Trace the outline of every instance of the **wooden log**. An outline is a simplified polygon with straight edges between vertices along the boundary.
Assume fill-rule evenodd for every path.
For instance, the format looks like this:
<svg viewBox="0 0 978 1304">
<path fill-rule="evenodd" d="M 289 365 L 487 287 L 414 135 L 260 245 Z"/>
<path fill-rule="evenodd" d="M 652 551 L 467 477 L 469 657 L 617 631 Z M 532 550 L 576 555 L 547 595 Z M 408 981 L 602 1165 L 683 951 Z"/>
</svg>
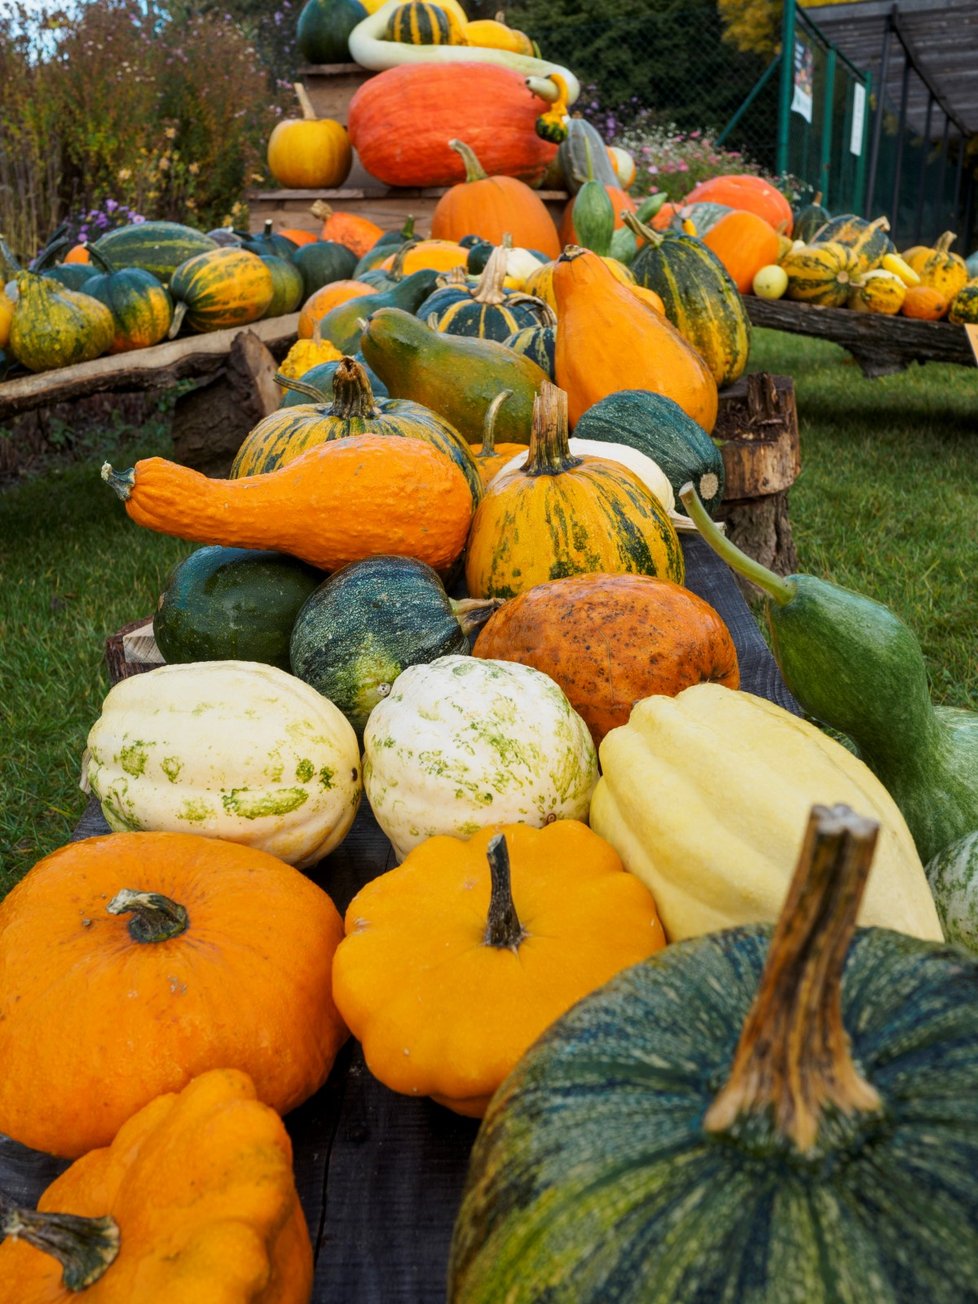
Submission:
<svg viewBox="0 0 978 1304">
<path fill-rule="evenodd" d="M 828 308 L 783 300 L 771 301 L 746 294 L 744 301 L 751 322 L 755 325 L 827 339 L 847 349 L 869 378 L 901 371 L 913 361 L 922 363 L 932 361 L 974 366 L 976 362 L 965 328 L 945 321 L 924 321 L 898 316 L 862 313 L 843 308 Z"/>
</svg>

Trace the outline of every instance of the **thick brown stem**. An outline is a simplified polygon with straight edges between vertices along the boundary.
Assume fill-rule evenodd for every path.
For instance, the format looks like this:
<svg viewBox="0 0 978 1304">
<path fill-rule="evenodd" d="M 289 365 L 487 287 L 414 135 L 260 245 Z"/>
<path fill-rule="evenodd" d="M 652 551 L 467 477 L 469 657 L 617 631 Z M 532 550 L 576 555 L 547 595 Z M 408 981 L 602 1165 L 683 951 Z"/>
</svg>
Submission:
<svg viewBox="0 0 978 1304">
<path fill-rule="evenodd" d="M 452 610 L 465 636 L 471 640 L 480 631 L 505 600 L 501 598 L 469 598 L 465 599 L 449 599 Z"/>
<path fill-rule="evenodd" d="M 569 447 L 567 401 L 567 392 L 545 381 L 534 399 L 529 450 L 522 473 L 533 476 L 560 474 L 580 464 L 581 459 L 572 454 Z"/>
<path fill-rule="evenodd" d="M 189 914 L 184 906 L 161 894 L 121 889 L 105 908 L 113 915 L 132 913 L 127 929 L 132 939 L 140 943 L 153 943 L 166 941 L 181 935 L 189 927 Z"/>
<path fill-rule="evenodd" d="M 841 995 L 842 974 L 880 826 L 843 806 L 813 807 L 803 846 L 784 907 L 776 925 L 758 991 L 741 1033 L 729 1078 L 708 1109 L 703 1122 L 707 1132 L 729 1132 L 745 1115 L 769 1114 L 777 1133 L 804 1154 L 816 1146 L 821 1118 L 827 1106 L 849 1115 L 876 1112 L 881 1104 L 877 1092 L 856 1069 L 842 1018 Z"/>
<path fill-rule="evenodd" d="M 330 411 L 332 415 L 343 420 L 362 419 L 379 416 L 381 411 L 376 402 L 365 370 L 362 365 L 350 356 L 344 356 L 337 365 L 333 378 L 333 399 Z"/>
<path fill-rule="evenodd" d="M 491 876 L 491 896 L 486 929 L 483 939 L 486 945 L 516 951 L 526 934 L 518 917 L 512 897 L 509 854 L 504 834 L 498 834 L 490 840 L 486 850 Z"/>
<path fill-rule="evenodd" d="M 92 1218 L 63 1213 L 44 1213 L 17 1207 L 0 1193 L 0 1242 L 6 1237 L 18 1239 L 56 1258 L 63 1265 L 63 1285 L 70 1291 L 82 1291 L 99 1279 L 118 1254 L 120 1239 L 118 1224 L 110 1217 Z"/>
<path fill-rule="evenodd" d="M 469 183 L 487 178 L 487 174 L 478 159 L 474 151 L 463 141 L 453 138 L 448 141 L 449 147 L 460 154 L 464 163 L 466 172 L 465 182 Z"/>
</svg>

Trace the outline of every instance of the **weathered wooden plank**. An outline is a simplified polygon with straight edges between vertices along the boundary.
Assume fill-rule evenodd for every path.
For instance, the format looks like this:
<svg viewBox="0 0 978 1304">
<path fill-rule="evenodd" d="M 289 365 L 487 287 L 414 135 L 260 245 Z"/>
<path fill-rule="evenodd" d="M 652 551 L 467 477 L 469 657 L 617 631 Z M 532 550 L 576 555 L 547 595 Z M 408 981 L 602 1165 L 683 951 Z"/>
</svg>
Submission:
<svg viewBox="0 0 978 1304">
<path fill-rule="evenodd" d="M 7 381 L 0 385 L 0 419 L 68 400 L 116 389 L 137 390 L 165 388 L 182 378 L 208 375 L 223 366 L 236 339 L 243 331 L 251 331 L 270 349 L 286 346 L 297 337 L 298 312 L 221 331 L 189 336 L 131 352 L 101 357 L 92 361 Z"/>
</svg>

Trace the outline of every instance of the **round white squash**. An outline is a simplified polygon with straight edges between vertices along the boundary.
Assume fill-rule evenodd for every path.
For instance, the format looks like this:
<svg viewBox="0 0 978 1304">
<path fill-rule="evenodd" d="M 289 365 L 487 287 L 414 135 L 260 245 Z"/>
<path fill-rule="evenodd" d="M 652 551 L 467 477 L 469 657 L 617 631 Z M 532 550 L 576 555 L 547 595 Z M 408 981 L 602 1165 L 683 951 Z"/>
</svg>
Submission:
<svg viewBox="0 0 978 1304">
<path fill-rule="evenodd" d="M 523 823 L 539 828 L 556 818 L 587 819 L 591 794 L 597 780 L 597 756 L 589 731 L 558 685 L 548 675 L 520 663 L 449 655 L 405 670 L 395 680 L 389 695 L 372 710 L 364 734 L 364 785 L 375 816 L 400 858 L 430 836 L 441 834 L 467 839 L 486 826 L 499 823 Z"/>
<path fill-rule="evenodd" d="M 278 668 L 254 662 L 231 660 L 168 665 L 122 680 L 110 690 L 88 738 L 86 777 L 112 830 L 183 831 L 230 840 L 261 849 L 301 869 L 314 863 L 341 843 L 354 819 L 362 790 L 359 750 L 355 731 L 336 706 L 309 685 Z"/>
<path fill-rule="evenodd" d="M 570 437 L 569 442 L 571 453 L 575 456 L 597 457 L 623 465 L 637 475 L 668 512 L 673 513 L 676 507 L 674 490 L 667 476 L 654 460 L 631 446 L 595 440 L 587 440 Z M 524 464 L 528 455 L 528 450 L 513 456 L 494 476 L 492 483 L 499 482 L 503 476 L 510 476 Z"/>
</svg>

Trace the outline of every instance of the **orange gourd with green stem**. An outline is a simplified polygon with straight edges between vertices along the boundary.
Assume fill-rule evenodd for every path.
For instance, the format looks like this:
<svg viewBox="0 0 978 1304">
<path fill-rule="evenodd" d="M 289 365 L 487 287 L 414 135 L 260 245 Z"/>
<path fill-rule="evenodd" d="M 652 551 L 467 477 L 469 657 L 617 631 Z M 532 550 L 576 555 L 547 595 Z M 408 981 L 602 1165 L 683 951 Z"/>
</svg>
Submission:
<svg viewBox="0 0 978 1304">
<path fill-rule="evenodd" d="M 574 246 L 565 250 L 555 268 L 553 284 L 557 305 L 556 374 L 557 384 L 567 392 L 571 426 L 595 402 L 618 390 L 647 389 L 672 399 L 710 434 L 716 421 L 718 406 L 717 385 L 704 359 L 663 316 L 641 302 L 625 285 L 620 284 L 598 255 Z"/>
<path fill-rule="evenodd" d="M 371 220 L 359 214 L 333 209 L 326 201 L 318 200 L 311 205 L 310 212 L 323 223 L 319 238 L 326 241 L 334 241 L 342 244 L 361 257 L 372 249 L 384 234 L 384 229 Z"/>
<path fill-rule="evenodd" d="M 446 836 L 432 837 L 413 850 L 399 867 L 369 882 L 349 904 L 345 935 L 334 961 L 334 989 L 345 1018 L 363 1046 L 368 1068 L 390 1089 L 412 1095 L 428 1095 L 462 1115 L 481 1117 L 494 1091 L 530 1044 L 562 1013 L 621 970 L 662 949 L 665 939 L 650 892 L 625 870 L 611 847 L 577 820 L 558 820 L 539 830 L 517 823 L 484 829 L 467 842 Z"/>
<path fill-rule="evenodd" d="M 466 171 L 465 180 L 449 189 L 438 201 L 432 216 L 431 233 L 433 238 L 457 241 L 467 235 L 476 234 L 495 244 L 500 244 L 505 234 L 510 233 L 514 245 L 539 251 L 555 258 L 561 249 L 555 225 L 538 194 L 525 183 L 508 175 L 488 175 L 473 150 L 465 141 L 453 138 L 447 143 L 462 157 Z"/>
<path fill-rule="evenodd" d="M 449 567 L 463 550 L 472 511 L 472 492 L 461 470 L 444 454 L 423 441 L 366 434 L 315 446 L 276 471 L 232 480 L 213 479 L 159 456 L 139 461 L 129 471 L 115 472 L 107 462 L 101 475 L 124 501 L 129 517 L 147 528 L 200 543 L 282 551 L 329 571 L 365 557 L 389 553 L 412 556 L 440 571 Z"/>
</svg>

